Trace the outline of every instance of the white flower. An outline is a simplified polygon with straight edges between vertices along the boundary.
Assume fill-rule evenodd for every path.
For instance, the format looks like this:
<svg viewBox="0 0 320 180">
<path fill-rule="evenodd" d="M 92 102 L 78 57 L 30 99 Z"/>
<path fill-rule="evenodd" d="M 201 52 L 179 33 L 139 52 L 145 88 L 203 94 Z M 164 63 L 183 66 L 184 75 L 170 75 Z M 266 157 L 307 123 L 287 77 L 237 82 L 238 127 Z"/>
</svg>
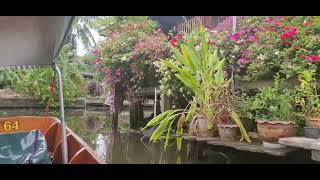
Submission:
<svg viewBox="0 0 320 180">
<path fill-rule="evenodd" d="M 274 52 L 274 55 L 279 55 L 280 52 L 278 50 Z"/>
<path fill-rule="evenodd" d="M 234 48 L 234 51 L 237 52 L 240 50 L 239 46 L 236 45 Z"/>
<path fill-rule="evenodd" d="M 180 90 L 180 92 L 183 92 L 183 87 L 181 87 Z"/>
<path fill-rule="evenodd" d="M 167 92 L 167 96 L 171 96 L 172 94 L 172 92 L 170 88 Z"/>
<path fill-rule="evenodd" d="M 200 50 L 200 46 L 198 45 L 194 48 L 198 51 Z"/>
<path fill-rule="evenodd" d="M 260 55 L 256 58 L 259 60 L 263 60 L 262 61 L 266 58 L 263 54 L 258 54 Z"/>
<path fill-rule="evenodd" d="M 121 59 L 122 61 L 126 61 L 127 59 L 126 55 L 125 57 L 124 55 Z"/>
</svg>

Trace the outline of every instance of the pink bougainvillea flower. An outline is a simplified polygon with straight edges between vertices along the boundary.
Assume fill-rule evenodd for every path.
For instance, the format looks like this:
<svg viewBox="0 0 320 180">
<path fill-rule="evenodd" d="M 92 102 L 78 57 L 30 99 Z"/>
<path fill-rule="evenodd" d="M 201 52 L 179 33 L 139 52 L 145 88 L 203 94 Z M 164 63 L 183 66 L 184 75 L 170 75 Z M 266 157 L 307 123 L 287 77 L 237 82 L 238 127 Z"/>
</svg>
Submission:
<svg viewBox="0 0 320 180">
<path fill-rule="evenodd" d="M 213 31 L 212 29 L 210 32 L 211 35 L 214 35 L 215 33 L 214 29 Z"/>
<path fill-rule="evenodd" d="M 131 59 L 134 60 L 136 59 L 136 54 L 134 53 L 131 54 Z"/>
<path fill-rule="evenodd" d="M 98 52 L 98 50 L 93 50 L 92 53 L 93 56 L 97 56 Z"/>
<path fill-rule="evenodd" d="M 306 27 L 308 27 L 312 25 L 312 22 L 306 21 L 304 21 L 303 25 Z"/>
<path fill-rule="evenodd" d="M 281 30 L 286 31 L 290 28 L 287 26 L 286 26 Z"/>
<path fill-rule="evenodd" d="M 268 31 L 271 32 L 275 32 L 273 28 L 269 28 Z"/>
<path fill-rule="evenodd" d="M 290 32 L 289 30 L 288 32 L 289 28 L 286 28 L 287 26 L 283 29 L 286 31 L 286 32 L 280 35 L 280 39 L 283 40 L 292 38 L 294 35 L 295 37 L 295 35 L 297 31 L 296 27 L 291 27 Z"/>
<path fill-rule="evenodd" d="M 212 47 L 213 46 L 217 44 L 216 43 L 214 40 L 210 40 L 209 43 Z"/>
<path fill-rule="evenodd" d="M 115 73 L 116 76 L 121 76 L 121 69 L 117 69 Z"/>
<path fill-rule="evenodd" d="M 263 22 L 267 22 L 266 23 L 270 22 L 270 18 L 268 17 L 264 17 Z"/>
<path fill-rule="evenodd" d="M 310 62 L 315 62 L 320 61 L 320 56 L 316 55 L 312 55 L 308 56 L 305 56 L 306 59 Z"/>
<path fill-rule="evenodd" d="M 175 38 L 171 38 L 170 42 L 172 46 L 173 45 L 175 47 L 176 47 L 177 41 L 177 39 Z"/>
<path fill-rule="evenodd" d="M 246 64 L 249 60 L 246 58 L 240 58 L 239 61 L 240 64 Z"/>
<path fill-rule="evenodd" d="M 276 27 L 280 25 L 280 22 L 278 20 L 274 20 L 273 22 L 273 26 L 277 26 Z"/>
<path fill-rule="evenodd" d="M 110 113 L 114 113 L 115 112 L 114 97 L 114 93 L 112 91 L 108 91 L 108 93 L 104 103 L 105 105 L 109 106 L 110 110 Z"/>
<path fill-rule="evenodd" d="M 162 34 L 163 32 L 161 28 L 158 28 L 157 31 L 157 33 Z"/>
<path fill-rule="evenodd" d="M 181 39 L 184 37 L 184 34 L 179 33 L 175 36 Z"/>
<path fill-rule="evenodd" d="M 230 39 L 233 43 L 234 42 L 238 41 L 240 37 L 240 33 L 238 32 L 234 34 L 230 37 Z"/>
<path fill-rule="evenodd" d="M 101 61 L 100 57 L 99 59 L 98 57 L 96 60 L 91 63 L 94 65 L 96 65 L 100 63 Z"/>
</svg>

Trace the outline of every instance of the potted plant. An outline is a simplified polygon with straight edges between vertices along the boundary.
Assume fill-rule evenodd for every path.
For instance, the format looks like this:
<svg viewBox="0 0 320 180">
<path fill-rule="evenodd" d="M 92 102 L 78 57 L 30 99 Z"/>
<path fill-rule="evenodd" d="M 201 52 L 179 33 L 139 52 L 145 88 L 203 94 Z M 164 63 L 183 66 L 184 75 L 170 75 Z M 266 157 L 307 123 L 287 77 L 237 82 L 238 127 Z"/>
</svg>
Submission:
<svg viewBox="0 0 320 180">
<path fill-rule="evenodd" d="M 279 139 L 279 138 L 283 138 L 293 136 L 296 134 L 296 124 L 293 120 L 293 109 L 291 103 L 292 100 L 290 92 L 286 89 L 280 89 L 280 79 L 278 74 L 275 78 L 275 85 L 272 87 L 265 87 L 261 89 L 260 93 L 256 94 L 256 95 L 252 104 L 252 110 L 255 118 L 257 122 L 257 129 L 259 137 L 262 139 L 264 145 L 277 144 Z"/>
<path fill-rule="evenodd" d="M 239 91 L 239 92 L 232 94 L 231 99 L 234 106 L 235 110 L 238 114 L 241 119 L 244 126 L 247 131 L 247 132 L 251 132 L 255 130 L 256 126 L 253 116 L 251 112 L 252 107 L 253 97 L 247 95 L 245 92 Z"/>
<path fill-rule="evenodd" d="M 316 79 L 314 78 L 315 74 L 315 70 L 305 70 L 300 73 L 298 79 L 299 77 L 300 86 L 296 89 L 295 100 L 296 105 L 301 116 L 306 118 L 306 127 L 304 128 L 305 132 L 305 136 L 309 138 L 320 138 L 320 101 L 317 95 L 316 84 Z"/>
<path fill-rule="evenodd" d="M 173 122 L 179 118 L 177 125 L 177 135 L 181 137 L 183 130 L 183 123 L 194 124 L 189 132 L 194 133 L 198 135 L 207 137 L 212 135 L 212 133 L 216 128 L 216 117 L 219 113 L 216 108 L 219 103 L 223 90 L 227 87 L 231 80 L 225 81 L 224 72 L 224 60 L 219 60 L 217 48 L 213 52 L 208 49 L 208 44 L 205 38 L 205 33 L 203 28 L 201 28 L 199 34 L 198 40 L 200 40 L 200 43 L 195 40 L 194 36 L 190 36 L 186 37 L 186 43 L 177 48 L 173 46 L 171 48 L 174 55 L 174 59 L 180 63 L 178 65 L 171 63 L 165 59 L 160 62 L 177 73 L 174 75 L 189 88 L 191 89 L 194 94 L 193 98 L 185 109 L 172 110 L 166 111 L 157 116 L 148 122 L 144 129 L 153 126 L 158 126 L 149 139 L 155 143 L 162 135 L 166 133 L 165 149 L 167 147 L 172 129 Z M 241 122 L 236 113 L 232 111 L 232 118 L 240 129 L 243 138 L 248 141 L 250 140 Z M 181 138 L 177 138 L 177 144 L 179 150 L 181 146 Z"/>
</svg>

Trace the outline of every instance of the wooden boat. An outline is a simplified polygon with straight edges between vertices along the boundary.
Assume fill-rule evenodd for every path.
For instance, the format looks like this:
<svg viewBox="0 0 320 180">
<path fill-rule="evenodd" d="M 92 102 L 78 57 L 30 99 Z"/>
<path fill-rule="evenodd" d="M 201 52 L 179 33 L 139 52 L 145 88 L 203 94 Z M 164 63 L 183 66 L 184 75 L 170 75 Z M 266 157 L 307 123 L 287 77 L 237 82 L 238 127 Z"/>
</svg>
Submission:
<svg viewBox="0 0 320 180">
<path fill-rule="evenodd" d="M 54 164 L 103 164 L 103 160 L 99 159 L 91 148 L 77 135 L 73 131 L 66 127 L 64 120 L 64 110 L 61 73 L 55 62 L 69 32 L 73 23 L 74 17 L 70 16 L 0 16 L 0 70 L 16 68 L 43 67 L 52 67 L 55 72 L 55 77 L 57 77 L 59 94 L 60 111 L 61 117 L 60 119 L 53 117 L 23 116 L 16 117 L 0 118 L 0 133 L 1 137 L 7 137 L 14 133 L 25 132 L 30 132 L 34 130 L 38 133 L 40 131 L 45 142 L 47 151 Z"/>
<path fill-rule="evenodd" d="M 28 116 L 20 116 L 16 117 L 0 118 L 0 134 L 3 134 L 15 132 L 22 132 L 34 130 L 39 130 L 45 136 L 47 147 L 52 163 L 57 164 L 62 164 L 62 155 L 61 151 L 62 147 L 61 131 L 61 127 L 60 120 L 54 117 L 50 117 Z M 67 128 L 67 136 L 68 158 L 68 164 L 102 164 L 105 162 L 97 157 L 93 149 L 77 135 L 71 129 Z M 15 128 L 6 128 L 6 126 L 15 124 Z"/>
</svg>

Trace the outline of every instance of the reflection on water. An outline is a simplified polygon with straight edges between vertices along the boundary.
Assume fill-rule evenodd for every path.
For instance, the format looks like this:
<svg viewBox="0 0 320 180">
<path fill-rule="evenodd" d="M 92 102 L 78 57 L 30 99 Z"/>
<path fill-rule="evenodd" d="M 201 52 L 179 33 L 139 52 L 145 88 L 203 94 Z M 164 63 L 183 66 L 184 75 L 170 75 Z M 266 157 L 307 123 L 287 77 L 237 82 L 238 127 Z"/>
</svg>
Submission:
<svg viewBox="0 0 320 180">
<path fill-rule="evenodd" d="M 88 111 L 85 113 L 81 110 L 75 110 L 73 111 L 66 111 L 65 116 L 67 125 L 93 148 L 100 157 L 108 163 L 123 164 L 196 164 L 224 164 L 247 163 L 314 163 L 311 159 L 311 155 L 309 151 L 298 151 L 286 157 L 278 157 L 257 153 L 253 153 L 235 150 L 235 149 L 216 146 L 211 146 L 202 142 L 187 141 L 184 139 L 181 152 L 177 153 L 175 141 L 170 142 L 169 148 L 165 152 L 163 148 L 163 142 L 155 143 L 149 143 L 148 137 L 142 138 L 142 135 L 134 132 L 128 131 L 129 125 L 128 112 L 121 113 L 119 119 L 119 133 L 114 134 L 111 130 L 111 115 L 103 111 Z M 0 116 L 3 117 L 23 115 L 44 115 L 44 110 L 21 109 L 23 110 L 0 110 Z M 52 112 L 50 115 L 59 117 L 59 112 Z M 151 112 L 146 112 L 146 116 L 148 116 Z"/>
<path fill-rule="evenodd" d="M 96 150 L 95 150 L 97 155 L 102 159 L 106 160 L 107 158 L 106 150 L 108 149 L 108 144 L 106 140 L 107 138 L 104 137 L 103 134 L 98 134 L 98 136 L 97 136 L 95 144 L 96 144 Z"/>
</svg>

